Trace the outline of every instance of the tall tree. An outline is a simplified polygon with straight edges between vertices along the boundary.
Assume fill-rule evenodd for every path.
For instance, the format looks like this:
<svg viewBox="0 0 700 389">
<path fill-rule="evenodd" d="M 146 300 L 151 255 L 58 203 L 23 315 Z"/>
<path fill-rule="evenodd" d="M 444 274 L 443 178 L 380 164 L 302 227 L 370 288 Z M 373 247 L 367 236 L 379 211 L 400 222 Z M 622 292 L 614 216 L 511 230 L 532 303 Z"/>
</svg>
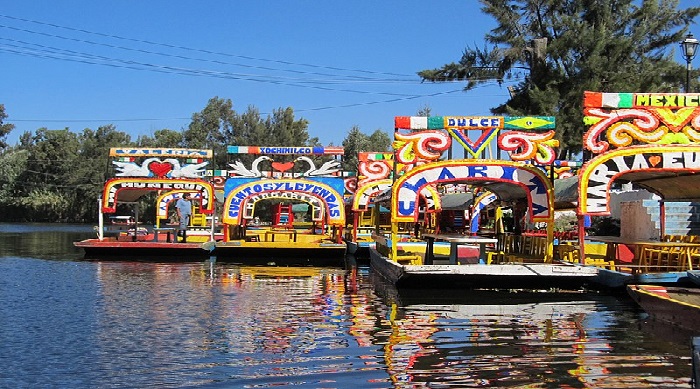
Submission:
<svg viewBox="0 0 700 389">
<path fill-rule="evenodd" d="M 205 108 L 200 112 L 192 114 L 192 120 L 188 128 L 184 133 L 184 147 L 192 148 L 209 149 L 213 150 L 215 158 L 214 166 L 222 166 L 226 159 L 226 148 L 234 137 L 233 123 L 236 114 L 233 108 L 232 100 L 215 97 L 209 100 Z"/>
<path fill-rule="evenodd" d="M 139 136 L 136 143 L 141 147 L 153 147 L 158 148 L 163 147 L 167 148 L 180 147 L 184 147 L 184 133 L 168 129 L 160 129 L 162 130 L 157 130 L 153 133 L 153 137 L 147 136 Z"/>
<path fill-rule="evenodd" d="M 348 132 L 348 134 L 341 144 L 344 148 L 343 170 L 353 172 L 357 172 L 359 164 L 358 155 L 359 152 L 383 152 L 390 151 L 392 140 L 387 133 L 381 130 L 377 129 L 369 136 L 363 133 L 358 126 L 353 126 Z"/>
<path fill-rule="evenodd" d="M 45 128 L 39 128 L 33 136 L 25 134 L 21 139 L 19 149 L 28 151 L 30 156 L 27 161 L 26 170 L 22 172 L 18 180 L 21 184 L 18 189 L 21 200 L 20 205 L 26 210 L 26 216 L 35 221 L 62 221 L 71 220 L 75 212 L 74 206 L 77 198 L 76 188 L 69 182 L 75 171 L 76 167 L 86 162 L 78 159 L 79 147 L 78 136 L 67 128 L 60 130 L 49 130 Z M 85 198 L 80 198 L 81 203 Z"/>
<path fill-rule="evenodd" d="M 7 135 L 14 129 L 14 125 L 7 123 L 2 122 L 9 116 L 5 112 L 5 108 L 3 104 L 0 104 L 0 151 L 2 151 L 8 147 L 7 141 Z"/>
<path fill-rule="evenodd" d="M 484 38 L 493 48 L 466 48 L 459 62 L 447 64 L 439 68 L 420 71 L 419 76 L 424 80 L 436 82 L 463 80 L 467 82 L 464 90 L 469 90 L 482 83 L 492 81 L 519 80 L 515 86 L 509 89 L 511 96 L 505 103 L 490 110 L 495 114 L 557 116 L 557 132 L 562 148 L 561 158 L 581 150 L 583 129 L 582 99 L 584 90 L 618 92 L 678 92 L 684 80 L 683 66 L 674 61 L 672 48 L 686 35 L 688 26 L 700 12 L 700 7 L 693 7 L 683 10 L 678 10 L 678 0 L 617 0 L 601 1 L 579 0 L 481 0 L 483 12 L 495 18 L 499 25 Z"/>
<path fill-rule="evenodd" d="M 20 207 L 20 202 L 21 196 L 18 195 L 22 186 L 19 179 L 21 175 L 26 169 L 27 161 L 29 157 L 29 152 L 25 150 L 8 150 L 0 154 L 0 221 L 6 221 L 21 220 L 20 216 L 25 212 Z"/>
<path fill-rule="evenodd" d="M 77 162 L 65 182 L 74 189 L 73 217 L 78 221 L 85 220 L 93 220 L 98 215 L 97 200 L 100 196 L 105 180 L 113 175 L 112 171 L 113 167 L 110 163 L 109 151 L 110 147 L 126 147 L 135 146 L 127 133 L 117 130 L 115 126 L 111 125 L 100 126 L 97 130 L 87 128 L 78 136 L 79 148 L 77 154 Z M 95 201 L 85 201 L 85 199 L 95 199 Z"/>
</svg>

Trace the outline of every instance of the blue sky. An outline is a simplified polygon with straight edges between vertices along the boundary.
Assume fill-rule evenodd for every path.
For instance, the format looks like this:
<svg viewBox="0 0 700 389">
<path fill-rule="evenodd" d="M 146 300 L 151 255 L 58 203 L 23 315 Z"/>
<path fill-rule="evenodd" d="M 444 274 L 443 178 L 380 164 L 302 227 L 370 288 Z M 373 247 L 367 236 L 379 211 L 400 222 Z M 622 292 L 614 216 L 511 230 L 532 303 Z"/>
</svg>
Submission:
<svg viewBox="0 0 700 389">
<path fill-rule="evenodd" d="M 13 145 L 22 133 L 40 128 L 81 130 L 111 124 L 135 138 L 165 128 L 179 130 L 187 127 L 192 114 L 201 111 L 212 97 L 230 99 L 239 114 L 252 105 L 265 115 L 278 108 L 293 107 L 296 118 L 308 119 L 310 135 L 318 137 L 323 144 L 339 144 L 354 125 L 369 134 L 377 129 L 392 131 L 394 116 L 411 116 L 429 106 L 433 115 L 489 115 L 489 108 L 506 101 L 508 83 L 487 85 L 465 93 L 462 83 L 422 84 L 415 72 L 458 61 L 465 46 L 483 46 L 483 37 L 496 23 L 481 13 L 477 0 L 397 1 L 286 1 L 278 0 L 236 1 L 216 0 L 203 2 L 119 0 L 110 2 L 73 0 L 65 1 L 7 1 L 0 9 L 0 101 L 9 116 L 5 121 L 17 126 L 7 139 Z M 681 7 L 688 7 L 696 0 L 682 0 Z M 700 36 L 697 23 L 690 29 Z"/>
</svg>

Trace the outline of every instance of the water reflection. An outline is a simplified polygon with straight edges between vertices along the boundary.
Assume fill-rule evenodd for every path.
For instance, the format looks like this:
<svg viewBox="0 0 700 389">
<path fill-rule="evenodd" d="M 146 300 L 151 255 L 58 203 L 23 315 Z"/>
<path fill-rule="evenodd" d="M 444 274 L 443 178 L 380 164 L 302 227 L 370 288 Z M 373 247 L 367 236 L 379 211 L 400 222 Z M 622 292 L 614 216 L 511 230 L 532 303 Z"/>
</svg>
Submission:
<svg viewBox="0 0 700 389">
<path fill-rule="evenodd" d="M 54 259 L 78 259 L 82 257 L 82 250 L 75 248 L 73 242 L 96 236 L 93 227 L 88 225 L 64 224 L 46 224 L 38 223 L 12 224 L 0 223 L 0 256 L 12 256 Z"/>
<path fill-rule="evenodd" d="M 362 322 L 369 323 L 377 315 L 362 315 L 363 309 L 353 308 L 370 306 L 369 296 L 360 294 L 346 298 L 352 285 L 343 269 L 302 268 L 242 267 L 207 263 L 196 264 L 99 263 L 97 270 L 104 307 L 104 323 L 110 323 L 98 329 L 100 349 L 127 355 L 151 355 L 151 360 L 170 367 L 169 373 L 201 377 L 191 382 L 203 384 L 221 380 L 240 385 L 269 385 L 276 384 L 317 386 L 321 381 L 338 382 L 361 372 L 381 382 L 386 377 L 381 367 L 381 360 L 367 337 L 354 337 L 351 332 L 361 333 Z M 124 363 L 129 369 L 133 360 L 130 356 Z M 103 363 L 115 363 L 111 357 Z M 143 302 L 135 306 L 134 301 Z"/>
<path fill-rule="evenodd" d="M 613 297 L 594 294 L 470 292 L 467 295 L 445 297 L 454 291 L 435 291 L 434 295 L 427 295 L 422 291 L 394 291 L 384 296 L 394 305 L 388 323 L 391 329 L 387 335 L 386 363 L 394 383 L 411 383 L 410 387 L 428 385 L 436 380 L 457 387 L 675 387 L 689 384 L 686 354 L 689 355 L 687 337 L 681 348 L 688 353 L 679 355 L 649 353 L 643 342 L 652 349 L 658 345 L 645 339 L 639 332 L 626 331 L 639 315 L 635 308 Z"/>
<path fill-rule="evenodd" d="M 0 387 L 43 387 L 47 381 L 54 387 L 267 387 L 278 386 L 309 387 L 415 388 L 426 387 L 597 387 L 677 387 L 690 385 L 689 338 L 672 340 L 662 335 L 657 325 L 652 332 L 633 302 L 619 297 L 591 294 L 475 292 L 396 290 L 367 268 L 334 269 L 312 268 L 245 267 L 206 261 L 187 263 L 100 262 L 66 261 L 66 253 L 55 256 L 62 261 L 36 259 L 52 255 L 32 239 L 14 237 L 23 247 L 13 247 L 14 254 L 0 257 L 0 365 Z M 5 246 L 13 233 L 0 234 L 0 244 Z M 63 232 L 65 240 L 73 239 L 71 233 Z M 35 234 L 33 229 L 19 234 Z"/>
</svg>

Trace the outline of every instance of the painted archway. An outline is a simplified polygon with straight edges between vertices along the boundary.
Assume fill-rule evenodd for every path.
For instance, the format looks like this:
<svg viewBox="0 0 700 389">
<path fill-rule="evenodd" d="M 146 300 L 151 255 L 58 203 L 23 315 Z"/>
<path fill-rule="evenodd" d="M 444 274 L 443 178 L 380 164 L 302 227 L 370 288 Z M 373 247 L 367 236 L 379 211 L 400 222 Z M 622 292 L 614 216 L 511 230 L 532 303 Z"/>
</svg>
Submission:
<svg viewBox="0 0 700 389">
<path fill-rule="evenodd" d="M 308 196 L 323 204 L 328 218 L 328 224 L 341 226 L 345 225 L 345 211 L 342 194 L 331 186 L 323 182 L 300 179 L 263 179 L 244 182 L 228 190 L 224 202 L 223 223 L 231 225 L 238 225 L 242 224 L 246 204 L 251 198 L 255 199 L 266 193 L 277 193 L 282 192 L 297 193 L 301 196 Z"/>
<path fill-rule="evenodd" d="M 244 200 L 242 205 L 243 219 L 252 220 L 254 217 L 254 210 L 257 202 L 269 199 L 277 199 L 301 201 L 310 205 L 312 209 L 312 221 L 318 222 L 322 222 L 325 211 L 325 207 L 323 201 L 317 197 L 305 193 L 293 191 L 272 191 L 268 192 L 264 192 L 253 195 Z"/>
<path fill-rule="evenodd" d="M 586 163 L 582 168 L 580 175 L 578 211 L 580 215 L 610 215 L 609 205 L 610 201 L 609 195 L 612 183 L 619 177 L 636 173 L 645 173 L 644 180 L 638 180 L 642 185 L 646 184 L 648 188 L 666 198 L 680 199 L 697 195 L 697 186 L 687 181 L 679 185 L 675 185 L 666 177 L 681 176 L 688 174 L 690 178 L 700 171 L 700 145 L 646 145 L 619 149 L 602 154 Z M 653 187 L 654 174 L 658 174 L 658 187 Z"/>
<path fill-rule="evenodd" d="M 523 189 L 528 204 L 530 219 L 534 222 L 553 222 L 553 186 L 547 177 L 539 168 L 518 162 L 494 160 L 452 160 L 435 162 L 419 166 L 411 170 L 398 179 L 392 189 L 392 222 L 417 222 L 418 214 L 417 200 L 419 191 L 425 186 L 445 182 L 465 182 L 504 183 L 515 185 Z"/>
<path fill-rule="evenodd" d="M 367 183 L 357 189 L 353 198 L 352 209 L 354 211 L 368 211 L 370 202 L 376 196 L 392 188 L 393 181 L 390 179 L 381 179 L 383 180 L 374 181 Z M 429 212 L 440 208 L 441 202 L 439 193 L 434 186 L 427 186 L 420 192 L 424 199 Z"/>
<path fill-rule="evenodd" d="M 492 203 L 498 199 L 497 195 L 491 192 L 487 192 L 482 194 L 475 199 L 472 211 L 470 226 L 470 232 L 476 234 L 479 228 L 479 217 L 482 210 Z"/>
<path fill-rule="evenodd" d="M 192 191 L 186 190 L 173 190 L 160 194 L 156 201 L 157 206 L 156 211 L 156 219 L 168 219 L 168 210 L 169 204 L 179 199 L 180 196 L 185 193 L 190 193 L 192 198 L 193 199 L 200 200 L 202 197 L 201 192 Z"/>
<path fill-rule="evenodd" d="M 116 206 L 120 197 L 122 201 L 133 201 L 137 199 L 148 192 L 161 191 L 181 191 L 196 192 L 200 193 L 201 212 L 205 214 L 212 214 L 214 210 L 214 190 L 212 185 L 208 182 L 202 180 L 158 178 L 114 178 L 107 181 L 103 190 L 102 199 L 102 212 L 107 213 L 112 213 L 116 212 Z"/>
</svg>

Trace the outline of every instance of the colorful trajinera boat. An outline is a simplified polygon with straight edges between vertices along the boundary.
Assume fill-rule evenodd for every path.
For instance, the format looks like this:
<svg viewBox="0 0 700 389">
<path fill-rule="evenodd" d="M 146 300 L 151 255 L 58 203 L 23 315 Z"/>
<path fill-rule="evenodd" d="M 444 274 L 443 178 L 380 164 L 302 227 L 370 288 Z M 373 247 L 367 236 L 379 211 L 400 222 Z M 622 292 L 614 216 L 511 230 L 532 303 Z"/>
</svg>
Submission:
<svg viewBox="0 0 700 389">
<path fill-rule="evenodd" d="M 345 151 L 340 147 L 280 147 L 228 146 L 229 157 L 239 158 L 230 163 L 224 188 L 224 199 L 222 219 L 224 230 L 223 240 L 215 244 L 214 254 L 218 260 L 248 264 L 274 264 L 279 266 L 292 265 L 297 266 L 304 265 L 345 267 L 346 244 L 341 240 L 346 221 L 344 202 L 345 185 L 338 159 Z M 241 158 L 254 159 L 248 168 Z"/>
<path fill-rule="evenodd" d="M 194 260 L 209 257 L 211 244 L 219 234 L 213 214 L 215 207 L 214 187 L 205 177 L 205 168 L 213 156 L 211 150 L 165 148 L 111 148 L 109 154 L 115 174 L 105 184 L 99 202 L 98 224 L 95 228 L 97 238 L 74 242 L 75 246 L 83 249 L 87 259 L 113 259 Z M 168 211 L 170 204 L 178 200 L 185 193 L 190 193 L 193 200 L 193 212 L 188 229 L 189 235 L 186 243 L 178 242 L 178 224 L 169 220 Z M 142 207 L 156 207 L 156 224 L 148 225 L 140 221 L 143 215 Z"/>
<path fill-rule="evenodd" d="M 363 263 L 370 258 L 370 248 L 375 248 L 375 239 L 372 235 L 378 235 L 390 240 L 391 222 L 390 216 L 389 201 L 383 199 L 389 199 L 393 181 L 391 177 L 394 168 L 393 153 L 381 152 L 359 152 L 358 157 L 358 170 L 352 187 L 356 188 L 349 198 L 348 215 L 353 224 L 347 229 L 345 238 L 348 248 L 348 253 L 353 255 L 358 263 Z M 423 253 L 427 243 L 418 237 L 415 230 L 409 226 L 403 225 L 405 232 L 398 234 L 397 250 L 406 252 Z M 441 196 L 434 187 L 427 187 L 425 193 L 428 195 L 422 198 L 426 211 L 423 215 L 428 218 L 435 209 L 433 199 Z M 448 257 L 450 252 L 450 244 L 445 242 L 436 242 L 434 246 L 435 256 Z M 458 249 L 462 257 L 477 257 L 479 252 L 472 247 L 460 246 Z"/>
<path fill-rule="evenodd" d="M 375 248 L 370 248 L 371 266 L 391 282 L 400 287 L 441 288 L 537 289 L 556 288 L 575 290 L 584 286 L 597 275 L 599 269 L 553 261 L 553 232 L 554 210 L 553 186 L 547 168 L 553 165 L 557 143 L 554 139 L 554 118 L 550 117 L 395 117 L 395 174 L 390 196 L 391 226 L 390 237 L 375 235 Z M 527 235 L 517 222 L 515 232 L 506 231 L 498 222 L 489 233 L 483 230 L 445 233 L 437 222 L 442 207 L 439 186 L 464 184 L 479 194 L 490 193 L 495 198 L 489 203 L 497 209 L 509 208 L 518 222 L 523 219 L 546 226 L 542 233 Z M 425 242 L 422 252 L 399 251 L 398 241 L 400 236 L 411 231 Z M 446 262 L 435 259 L 434 244 L 441 241 L 449 243 L 450 253 Z M 460 258 L 458 248 L 461 244 L 479 249 L 476 261 Z M 498 145 L 496 152 L 509 151 L 509 159 L 483 158 L 483 154 L 494 151 L 489 146 L 495 138 Z M 465 159 L 451 159 L 452 139 L 464 147 Z M 469 131 L 479 133 L 478 141 L 471 141 Z M 448 160 L 439 160 L 445 151 L 448 155 Z M 529 132 L 536 129 L 544 132 Z"/>
<path fill-rule="evenodd" d="M 578 176 L 578 245 L 581 258 L 588 258 L 586 240 L 596 241 L 608 245 L 604 261 L 611 265 L 601 271 L 599 282 L 607 287 L 622 288 L 630 284 L 649 284 L 666 285 L 691 284 L 688 271 L 698 270 L 700 266 L 700 238 L 689 233 L 677 235 L 667 232 L 666 207 L 672 204 L 700 199 L 700 98 L 699 94 L 655 93 L 614 93 L 584 92 L 584 107 L 585 123 L 590 126 L 583 139 L 583 147 L 594 156 L 584 163 Z M 607 216 L 611 214 L 611 191 L 615 185 L 628 183 L 658 196 L 659 215 L 649 216 L 640 201 L 637 208 L 629 207 L 623 216 L 628 217 L 639 212 L 642 216 L 627 222 L 624 217 L 620 220 L 621 237 L 590 237 L 585 235 L 584 218 Z M 651 232 L 645 227 L 652 226 L 657 217 L 660 225 Z M 685 220 L 691 220 L 695 211 L 690 208 Z"/>
<path fill-rule="evenodd" d="M 681 328 L 696 331 L 700 330 L 700 289 L 657 285 L 628 285 L 627 288 L 629 294 L 653 319 L 674 325 Z"/>
</svg>

